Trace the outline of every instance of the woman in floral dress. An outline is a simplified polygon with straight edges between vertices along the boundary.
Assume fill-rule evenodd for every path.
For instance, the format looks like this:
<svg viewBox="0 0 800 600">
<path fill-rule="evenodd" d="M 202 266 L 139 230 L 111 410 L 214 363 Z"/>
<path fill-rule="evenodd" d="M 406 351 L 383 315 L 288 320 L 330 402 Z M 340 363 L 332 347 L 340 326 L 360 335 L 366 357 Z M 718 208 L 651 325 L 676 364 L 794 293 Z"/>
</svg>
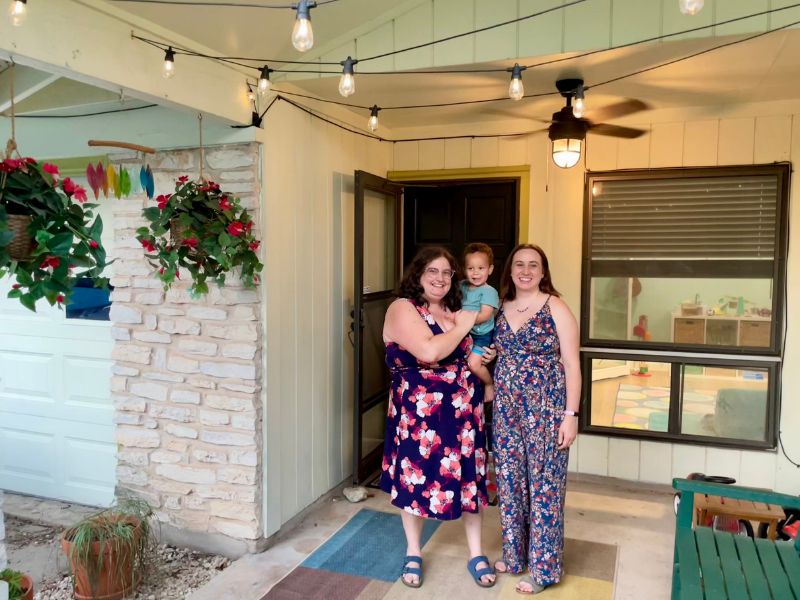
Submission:
<svg viewBox="0 0 800 600">
<path fill-rule="evenodd" d="M 458 266 L 451 254 L 442 248 L 431 247 L 421 250 L 408 268 L 400 287 L 400 298 L 391 304 L 386 315 L 383 332 L 387 363 L 391 372 L 391 393 L 385 439 L 381 488 L 391 495 L 391 503 L 400 508 L 407 544 L 407 552 L 401 581 L 412 588 L 422 585 L 421 537 L 424 517 L 447 521 L 463 517 L 470 554 L 468 569 L 477 584 L 485 588 L 494 584 L 495 574 L 481 548 L 481 509 L 487 505 L 486 480 L 486 453 L 483 408 L 483 389 L 479 380 L 468 368 L 467 359 L 472 343 L 468 333 L 476 320 L 478 312 L 462 311 L 459 286 L 452 284 Z"/>
<path fill-rule="evenodd" d="M 563 571 L 564 505 L 569 446 L 575 441 L 581 389 L 578 329 L 576 320 L 553 286 L 546 254 L 537 246 L 527 244 L 516 247 L 507 260 L 501 282 L 503 303 L 498 318 L 495 333 L 498 361 L 494 372 L 496 388 L 493 422 L 494 454 L 497 475 L 503 543 L 503 558 L 494 565 L 498 572 L 522 573 L 527 569 L 531 575 L 522 578 L 516 589 L 521 594 L 535 594 L 560 581 Z"/>
</svg>

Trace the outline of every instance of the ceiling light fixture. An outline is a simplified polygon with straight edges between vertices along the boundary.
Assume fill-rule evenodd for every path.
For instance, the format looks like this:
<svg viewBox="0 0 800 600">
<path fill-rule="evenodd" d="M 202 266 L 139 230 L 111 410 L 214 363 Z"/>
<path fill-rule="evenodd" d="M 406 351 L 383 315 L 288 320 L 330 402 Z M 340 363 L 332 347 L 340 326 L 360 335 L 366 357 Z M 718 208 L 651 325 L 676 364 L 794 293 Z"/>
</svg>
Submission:
<svg viewBox="0 0 800 600">
<path fill-rule="evenodd" d="M 338 86 L 339 93 L 344 97 L 348 97 L 354 94 L 355 92 L 354 65 L 359 61 L 352 59 L 349 55 L 345 60 L 340 63 L 343 67 L 343 71 Z"/>
<path fill-rule="evenodd" d="M 9 15 L 11 19 L 12 25 L 17 27 L 23 24 L 27 15 L 27 0 L 12 0 L 9 9 Z"/>
<path fill-rule="evenodd" d="M 297 12 L 291 38 L 293 46 L 300 52 L 305 52 L 309 50 L 313 47 L 314 41 L 313 31 L 310 18 L 310 9 L 317 6 L 316 1 L 300 0 L 297 5 L 293 5 Z"/>
<path fill-rule="evenodd" d="M 701 11 L 704 5 L 704 0 L 679 0 L 679 8 L 681 13 L 685 15 L 695 15 Z"/>
<path fill-rule="evenodd" d="M 511 72 L 511 79 L 508 92 L 510 98 L 517 101 L 524 97 L 524 86 L 521 77 L 521 72 L 527 68 L 516 63 L 509 71 Z"/>
<path fill-rule="evenodd" d="M 164 65 L 163 63 L 162 75 L 165 79 L 169 79 L 174 75 L 175 71 L 175 53 L 171 46 L 165 51 Z"/>
<path fill-rule="evenodd" d="M 368 120 L 368 124 L 369 128 L 373 132 L 377 130 L 378 126 L 378 112 L 382 109 L 376 105 L 373 105 L 370 109 L 370 116 Z"/>
<path fill-rule="evenodd" d="M 260 76 L 258 82 L 258 93 L 263 96 L 269 90 L 271 85 L 270 78 L 270 74 L 273 70 L 268 67 L 268 65 L 264 65 L 260 71 Z"/>
</svg>

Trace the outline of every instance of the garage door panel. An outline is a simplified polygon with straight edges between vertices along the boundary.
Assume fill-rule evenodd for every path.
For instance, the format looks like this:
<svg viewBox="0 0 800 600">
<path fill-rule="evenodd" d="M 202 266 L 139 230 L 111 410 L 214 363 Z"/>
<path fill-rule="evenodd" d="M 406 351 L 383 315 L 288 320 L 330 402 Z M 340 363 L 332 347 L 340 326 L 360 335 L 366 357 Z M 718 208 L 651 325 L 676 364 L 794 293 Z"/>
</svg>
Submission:
<svg viewBox="0 0 800 600">
<path fill-rule="evenodd" d="M 114 409 L 109 393 L 112 362 L 107 359 L 81 358 L 70 356 L 64 358 L 64 372 L 69 375 L 65 376 L 64 391 L 65 395 L 64 408 L 64 418 L 74 420 L 102 425 L 107 425 L 112 422 Z"/>
<path fill-rule="evenodd" d="M 58 454 L 57 449 L 58 441 L 54 431 L 54 424 L 41 420 L 38 424 L 36 419 L 16 419 L 19 429 L 4 426 L 0 427 L 0 475 L 4 482 L 6 477 L 28 479 L 51 484 L 56 483 L 57 460 Z"/>
<path fill-rule="evenodd" d="M 116 446 L 104 440 L 79 439 L 72 437 L 66 437 L 63 445 L 64 453 L 64 485 L 72 488 L 77 491 L 82 490 L 87 493 L 99 492 L 113 498 L 114 486 L 109 484 L 107 473 L 116 471 Z M 113 430 L 110 430 L 104 437 L 113 436 Z"/>
<path fill-rule="evenodd" d="M 37 353 L 18 351 L 14 352 L 0 351 L 0 398 L 13 400 L 26 399 L 35 399 L 53 403 L 58 376 L 58 358 L 51 353 Z"/>
</svg>

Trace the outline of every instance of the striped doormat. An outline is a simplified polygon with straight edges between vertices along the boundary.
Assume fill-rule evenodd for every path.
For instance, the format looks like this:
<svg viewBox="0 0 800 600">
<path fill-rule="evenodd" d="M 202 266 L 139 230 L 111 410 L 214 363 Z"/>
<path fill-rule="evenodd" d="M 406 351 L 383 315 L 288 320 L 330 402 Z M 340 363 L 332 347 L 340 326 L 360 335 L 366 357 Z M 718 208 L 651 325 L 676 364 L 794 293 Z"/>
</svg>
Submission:
<svg viewBox="0 0 800 600">
<path fill-rule="evenodd" d="M 420 589 L 407 588 L 399 580 L 406 549 L 400 514 L 362 509 L 343 527 L 268 592 L 262 600 L 389 600 L 433 598 L 483 598 L 492 599 L 521 598 L 514 590 L 519 577 L 501 574 L 495 587 L 483 589 L 475 584 L 466 569 L 468 554 L 463 526 L 461 520 L 445 522 L 425 520 L 423 533 L 424 583 Z M 613 593 L 613 582 L 616 568 L 617 546 L 567 538 L 565 548 L 565 575 L 561 583 L 547 590 L 548 599 L 611 600 Z M 497 509 L 490 507 L 484 513 L 484 548 L 491 560 L 500 558 L 500 529 Z"/>
</svg>

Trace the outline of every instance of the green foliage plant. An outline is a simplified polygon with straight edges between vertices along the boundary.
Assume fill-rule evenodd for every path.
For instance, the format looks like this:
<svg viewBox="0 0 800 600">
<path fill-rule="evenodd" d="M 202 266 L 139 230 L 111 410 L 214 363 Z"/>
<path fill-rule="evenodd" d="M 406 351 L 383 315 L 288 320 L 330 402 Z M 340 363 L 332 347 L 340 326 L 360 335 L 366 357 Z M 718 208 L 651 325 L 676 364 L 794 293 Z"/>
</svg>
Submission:
<svg viewBox="0 0 800 600">
<path fill-rule="evenodd" d="M 153 523 L 153 511 L 147 502 L 137 497 L 127 496 L 121 498 L 111 507 L 84 519 L 64 532 L 63 540 L 69 543 L 68 557 L 72 571 L 73 583 L 77 592 L 87 595 L 87 583 L 92 596 L 97 596 L 100 582 L 109 578 L 104 572 L 111 569 L 113 579 L 130 591 L 150 569 L 157 545 L 157 538 Z"/>
<path fill-rule="evenodd" d="M 95 216 L 92 211 L 99 205 L 87 202 L 86 191 L 69 178 L 60 179 L 58 167 L 47 163 L 41 164 L 32 158 L 0 159 L 0 278 L 8 276 L 16 280 L 8 294 L 9 298 L 17 298 L 27 308 L 35 312 L 36 301 L 44 297 L 50 305 L 60 306 L 68 302 L 77 279 L 84 277 L 94 278 L 96 286 L 105 286 L 108 282 L 100 276 L 106 265 L 106 253 L 101 242 L 103 224 L 99 215 Z M 11 258 L 8 248 L 15 236 L 9 227 L 9 215 L 28 215 L 32 219 L 28 229 L 35 242 L 29 258 L 17 260 Z"/>
<path fill-rule="evenodd" d="M 0 571 L 0 581 L 4 581 L 7 582 L 9 595 L 7 600 L 19 600 L 22 598 L 25 591 L 23 578 L 24 574 L 21 572 L 7 568 L 7 569 Z"/>
<path fill-rule="evenodd" d="M 218 184 L 207 180 L 190 181 L 186 175 L 176 181 L 174 194 L 157 196 L 158 206 L 145 208 L 142 213 L 150 225 L 137 229 L 137 236 L 151 265 L 158 270 L 158 276 L 167 290 L 179 278 L 181 267 L 190 273 L 192 281 L 190 292 L 195 298 L 208 293 L 208 279 L 223 287 L 228 273 L 238 268 L 243 287 L 252 288 L 259 282 L 258 274 L 264 268 L 257 255 L 260 243 L 252 231 L 254 223 L 247 211 L 241 207 L 240 199 L 221 190 Z"/>
</svg>

